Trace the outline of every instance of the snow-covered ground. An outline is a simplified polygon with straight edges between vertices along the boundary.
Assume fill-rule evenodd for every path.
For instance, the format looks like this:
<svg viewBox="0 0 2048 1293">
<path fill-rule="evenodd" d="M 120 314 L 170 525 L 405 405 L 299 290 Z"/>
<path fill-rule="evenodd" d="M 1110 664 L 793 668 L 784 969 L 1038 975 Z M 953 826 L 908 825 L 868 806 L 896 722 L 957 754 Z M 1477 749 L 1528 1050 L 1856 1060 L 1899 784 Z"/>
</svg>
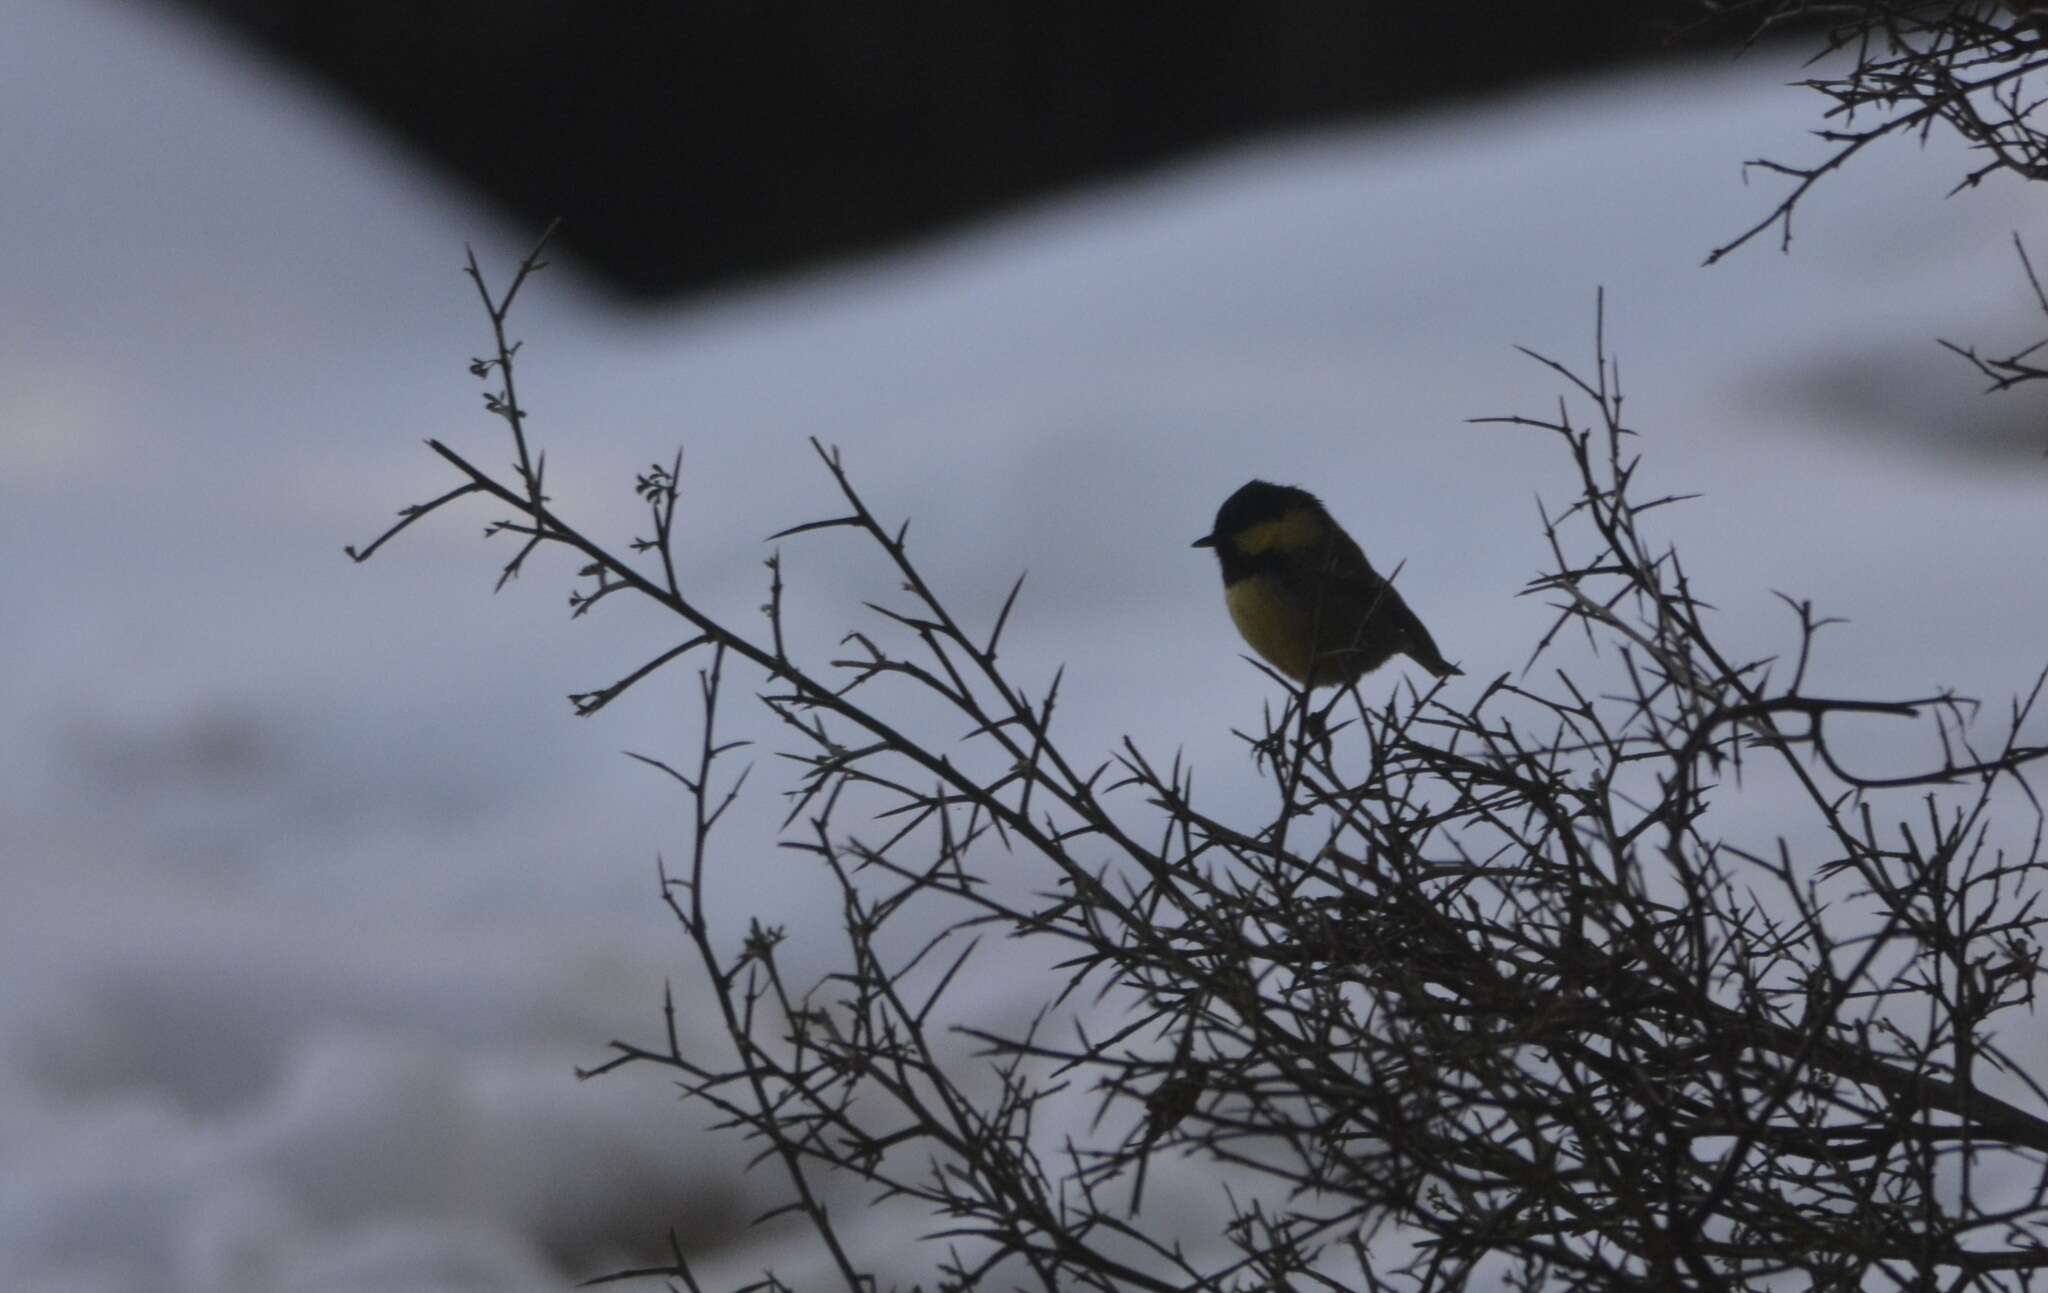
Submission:
<svg viewBox="0 0 2048 1293">
<path fill-rule="evenodd" d="M 402 505 L 447 488 L 425 436 L 504 459 L 465 367 L 488 335 L 460 265 L 464 240 L 502 271 L 528 242 L 320 96 L 151 7 L 87 0 L 14 0 L 0 60 L 0 692 L 11 730 L 0 750 L 0 1281 L 7 1290 L 545 1289 L 638 1257 L 667 1226 L 710 1244 L 773 1198 L 651 1074 L 573 1081 L 613 1036 L 654 1037 L 662 979 L 688 980 L 688 952 L 654 901 L 654 854 L 680 844 L 680 803 L 621 749 L 681 753 L 692 729 L 683 686 L 659 686 L 594 720 L 573 720 L 561 696 L 606 682 L 674 639 L 642 613 L 565 618 L 566 565 L 548 562 L 494 598 L 480 510 L 417 527 L 363 569 L 342 558 Z M 1667 520 L 1736 643 L 1762 654 L 1786 643 L 1780 588 L 1855 620 L 1821 668 L 1833 691 L 1916 694 L 1944 684 L 1995 699 L 2027 686 L 2048 655 L 2042 418 L 2031 391 L 1989 400 L 1935 336 L 2017 345 L 2035 328 L 2007 241 L 2030 196 L 2010 183 L 1943 200 L 1959 166 L 1951 148 L 1885 150 L 1815 193 L 1791 257 L 1761 245 L 1710 271 L 1699 259 L 1773 200 L 1737 169 L 1754 154 L 1798 155 L 1814 108 L 1777 62 L 1677 66 L 1385 124 L 1266 141 L 1014 215 L 923 247 L 666 314 L 623 316 L 558 263 L 521 302 L 522 380 L 559 504 L 621 537 L 638 521 L 631 471 L 685 445 L 687 567 L 707 603 L 745 616 L 762 597 L 761 536 L 832 508 L 805 436 L 838 442 L 879 510 L 909 516 L 930 576 L 970 615 L 992 615 L 1015 571 L 1031 570 L 1007 659 L 1039 682 L 1066 660 L 1071 746 L 1094 750 L 1127 731 L 1250 785 L 1227 729 L 1255 720 L 1265 684 L 1238 660 L 1206 556 L 1186 550 L 1226 493 L 1252 474 L 1316 487 L 1475 677 L 1519 666 L 1541 609 L 1512 597 L 1537 564 L 1532 495 L 1565 487 L 1554 447 L 1468 417 L 1551 408 L 1556 384 L 1511 345 L 1585 360 L 1598 284 L 1657 486 L 1707 493 Z M 810 875 L 763 843 L 772 787 L 734 830 L 757 847 L 713 901 L 805 926 L 831 914 Z M 796 602 L 820 633 L 889 585 L 875 566 L 821 539 L 786 546 Z M 743 1235 L 715 1261 L 743 1272 L 770 1260 Z"/>
</svg>

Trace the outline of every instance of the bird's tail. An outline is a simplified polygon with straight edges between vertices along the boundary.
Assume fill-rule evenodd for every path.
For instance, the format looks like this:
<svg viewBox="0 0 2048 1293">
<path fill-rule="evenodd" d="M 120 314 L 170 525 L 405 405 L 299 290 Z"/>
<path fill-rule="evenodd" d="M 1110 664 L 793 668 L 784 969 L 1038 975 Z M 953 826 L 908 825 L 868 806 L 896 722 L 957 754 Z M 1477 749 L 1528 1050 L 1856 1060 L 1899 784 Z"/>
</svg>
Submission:
<svg viewBox="0 0 2048 1293">
<path fill-rule="evenodd" d="M 1464 671 L 1446 660 L 1432 642 L 1426 642 L 1409 653 L 1414 660 L 1433 675 L 1440 679 L 1456 676 L 1463 676 Z"/>
</svg>

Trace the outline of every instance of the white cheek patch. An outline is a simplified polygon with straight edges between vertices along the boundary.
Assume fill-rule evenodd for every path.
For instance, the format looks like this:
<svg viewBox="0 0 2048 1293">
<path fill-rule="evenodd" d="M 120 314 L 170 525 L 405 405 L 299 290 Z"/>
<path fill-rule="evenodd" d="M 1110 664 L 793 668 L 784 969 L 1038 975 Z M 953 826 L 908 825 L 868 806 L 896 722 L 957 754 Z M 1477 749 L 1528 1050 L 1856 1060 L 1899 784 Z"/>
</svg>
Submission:
<svg viewBox="0 0 2048 1293">
<path fill-rule="evenodd" d="M 1322 536 L 1323 525 L 1312 511 L 1298 508 L 1276 519 L 1248 527 L 1233 539 L 1237 549 L 1248 555 L 1259 555 L 1276 550 L 1283 551 L 1306 549 L 1317 543 Z"/>
</svg>

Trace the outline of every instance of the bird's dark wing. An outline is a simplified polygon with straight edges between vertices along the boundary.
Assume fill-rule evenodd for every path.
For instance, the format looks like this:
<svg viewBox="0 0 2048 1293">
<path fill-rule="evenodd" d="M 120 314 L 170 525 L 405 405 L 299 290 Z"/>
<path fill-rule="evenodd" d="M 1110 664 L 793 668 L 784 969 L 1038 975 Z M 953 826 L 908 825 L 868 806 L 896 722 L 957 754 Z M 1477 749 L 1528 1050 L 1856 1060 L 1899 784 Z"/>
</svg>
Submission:
<svg viewBox="0 0 2048 1293">
<path fill-rule="evenodd" d="M 1347 587 L 1369 607 L 1369 624 L 1360 636 L 1366 641 L 1384 644 L 1385 654 L 1405 653 L 1439 678 L 1463 672 L 1446 661 L 1426 628 L 1396 590 L 1374 571 L 1359 545 L 1340 529 L 1333 529 L 1324 563 L 1325 576 L 1334 586 Z M 1378 660 L 1371 660 L 1366 667 L 1376 667 Z"/>
<path fill-rule="evenodd" d="M 1386 590 L 1377 615 L 1391 616 L 1399 635 L 1400 649 L 1438 678 L 1459 674 L 1463 672 L 1445 660 L 1427 629 L 1390 585 Z"/>
<path fill-rule="evenodd" d="M 1341 583 L 1362 580 L 1378 581 L 1378 577 L 1358 544 L 1340 528 L 1332 525 L 1324 554 L 1322 567 L 1326 577 Z"/>
</svg>

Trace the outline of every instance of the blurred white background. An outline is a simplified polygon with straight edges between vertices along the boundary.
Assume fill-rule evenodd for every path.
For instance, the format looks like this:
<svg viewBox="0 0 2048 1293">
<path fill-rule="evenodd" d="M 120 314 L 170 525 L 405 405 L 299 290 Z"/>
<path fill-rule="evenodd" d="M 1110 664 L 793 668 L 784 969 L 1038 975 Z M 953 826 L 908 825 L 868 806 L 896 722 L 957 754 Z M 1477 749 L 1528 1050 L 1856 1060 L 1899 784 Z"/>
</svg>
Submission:
<svg viewBox="0 0 2048 1293">
<path fill-rule="evenodd" d="M 775 1199 L 652 1073 L 575 1083 L 611 1037 L 654 1038 L 664 976 L 689 1000 L 689 953 L 655 901 L 654 855 L 682 846 L 681 800 L 620 750 L 679 755 L 693 739 L 686 671 L 587 721 L 562 697 L 610 681 L 679 635 L 617 601 L 571 624 L 568 563 L 543 559 L 498 596 L 484 509 L 443 512 L 358 569 L 341 552 L 450 483 L 426 436 L 496 464 L 508 456 L 465 368 L 489 333 L 461 266 L 465 241 L 502 277 L 532 239 L 412 166 L 344 110 L 162 13 L 89 0 L 13 0 L 0 55 L 0 685 L 11 732 L 0 759 L 0 1285 L 17 1290 L 544 1289 L 646 1256 L 667 1226 L 717 1250 L 712 1269 L 759 1270 L 769 1249 L 737 1224 Z M 557 263 L 521 299 L 522 386 L 560 508 L 616 539 L 638 531 L 631 472 L 684 446 L 687 574 L 704 602 L 743 619 L 762 598 L 766 534 L 835 509 L 805 437 L 838 443 L 878 511 L 913 518 L 912 546 L 968 618 L 991 618 L 1014 574 L 1029 569 L 1007 659 L 1039 686 L 1065 661 L 1069 748 L 1094 753 L 1128 731 L 1152 751 L 1187 750 L 1220 804 L 1254 810 L 1257 783 L 1228 729 L 1254 722 L 1268 687 L 1238 656 L 1207 555 L 1187 550 L 1225 494 L 1253 474 L 1317 489 L 1478 683 L 1523 663 L 1544 610 L 1514 596 L 1541 561 L 1533 497 L 1568 489 L 1564 457 L 1538 438 L 1466 419 L 1552 409 L 1558 384 L 1512 345 L 1587 362 L 1599 284 L 1653 489 L 1704 490 L 1705 500 L 1662 515 L 1734 645 L 1760 656 L 1792 642 L 1777 588 L 1854 620 L 1819 663 L 1820 691 L 1914 696 L 1947 686 L 2000 703 L 2048 663 L 2042 414 L 2032 390 L 1991 398 L 1935 337 L 2017 346 L 2037 330 L 2008 240 L 2032 210 L 2011 182 L 1944 199 L 1961 163 L 1948 147 L 1885 149 L 1819 189 L 1790 256 L 1762 243 L 1707 271 L 1700 258 L 1769 207 L 1777 190 L 1741 182 L 1744 158 L 1804 155 L 1815 109 L 1786 64 L 1759 59 L 1635 74 L 1377 126 L 1279 139 L 1031 210 L 918 249 L 659 315 L 618 313 Z M 816 927 L 832 897 L 768 836 L 780 787 L 762 778 L 734 830 L 718 909 Z M 827 534 L 784 544 L 796 616 L 824 643 L 893 586 L 878 564 Z"/>
</svg>

